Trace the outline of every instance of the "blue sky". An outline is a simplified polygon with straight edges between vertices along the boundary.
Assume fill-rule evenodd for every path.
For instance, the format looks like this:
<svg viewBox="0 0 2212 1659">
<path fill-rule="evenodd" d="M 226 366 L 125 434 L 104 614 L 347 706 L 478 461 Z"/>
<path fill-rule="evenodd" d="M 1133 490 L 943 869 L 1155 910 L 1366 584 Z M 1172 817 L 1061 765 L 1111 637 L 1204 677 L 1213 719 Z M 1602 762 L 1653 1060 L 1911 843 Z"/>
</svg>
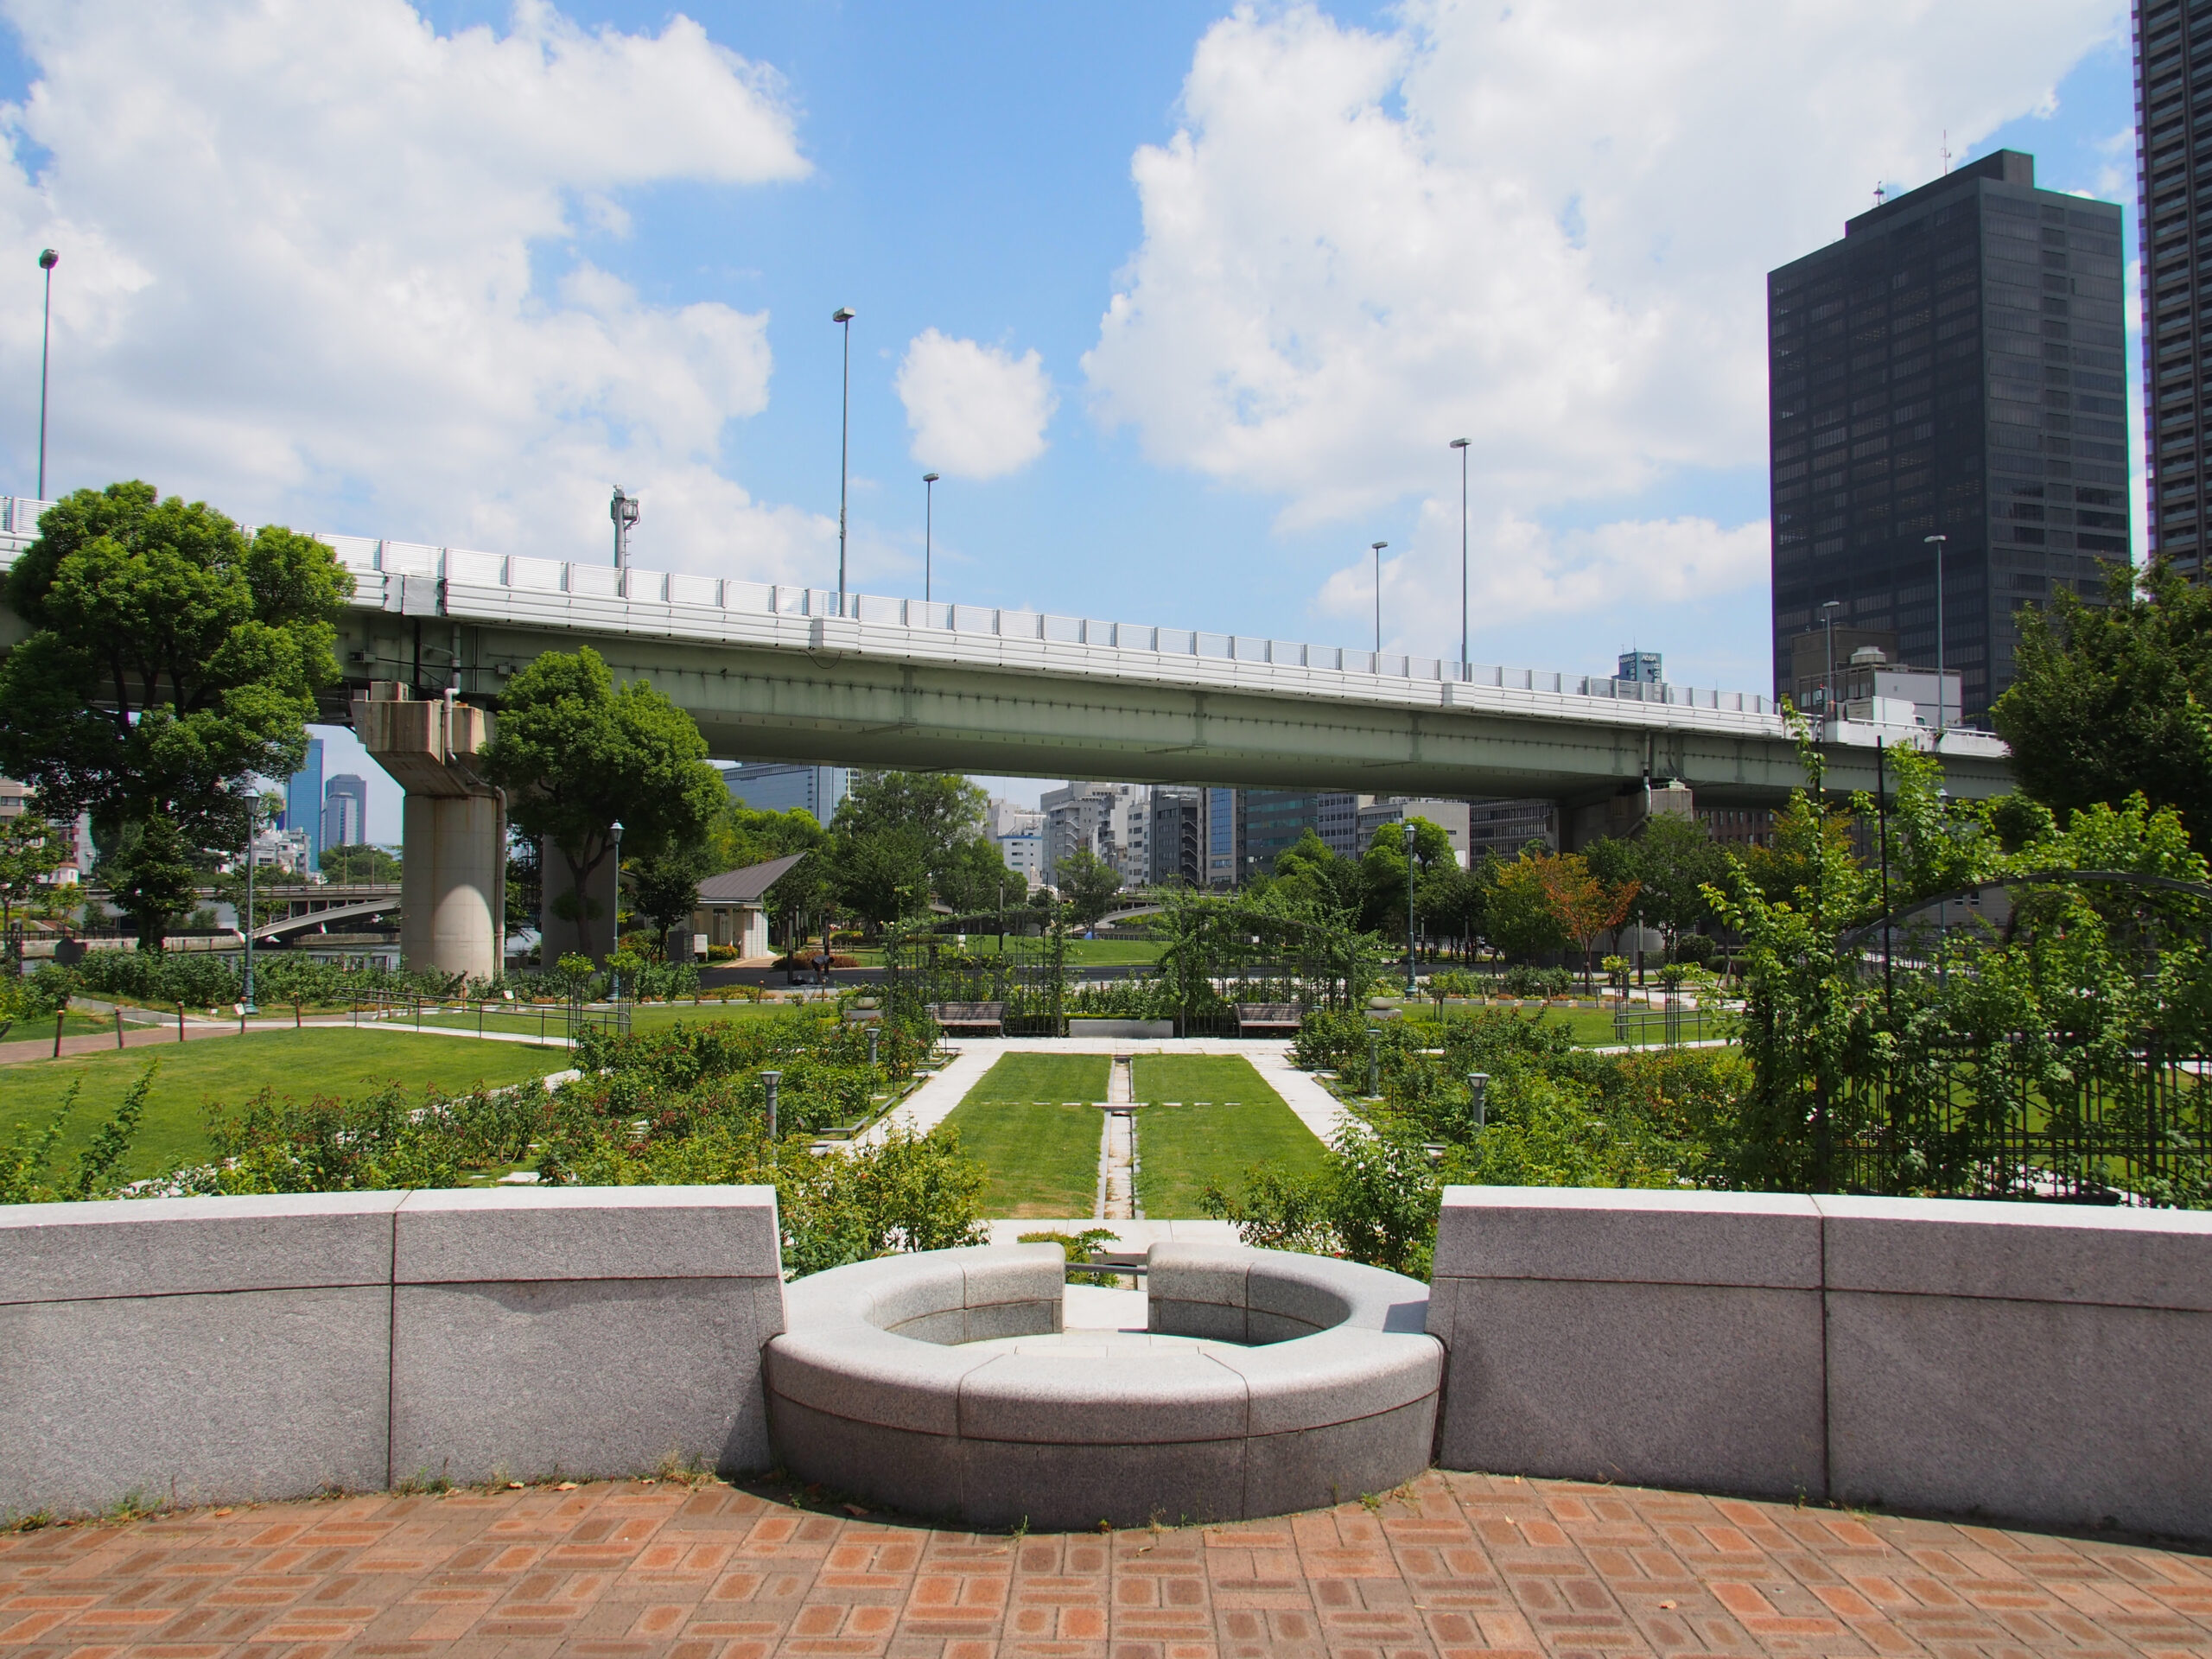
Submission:
<svg viewBox="0 0 2212 1659">
<path fill-rule="evenodd" d="M 167 36 L 129 5 L 18 3 L 0 91 L 16 107 L 0 210 L 21 244 L 13 321 L 0 323 L 0 441 L 25 492 L 35 464 L 36 247 L 59 245 L 53 474 L 60 488 L 137 474 L 255 521 L 580 558 L 604 556 L 610 486 L 643 495 L 636 563 L 834 584 L 841 303 L 852 305 L 852 586 L 918 594 L 925 467 L 936 464 L 938 596 L 1327 642 L 1365 643 L 1373 601 L 1366 543 L 1386 539 L 1385 643 L 1457 654 L 1459 482 L 1447 439 L 1473 437 L 1474 658 L 1593 672 L 1632 644 L 1664 652 L 1670 679 L 1765 690 L 1763 270 L 1837 235 L 1875 186 L 1924 183 L 1944 139 L 1961 159 L 2004 145 L 2034 151 L 2044 185 L 2134 202 L 2130 72 L 2120 10 L 2077 0 L 1814 8 L 1634 3 L 1286 7 L 792 4 L 529 8 L 361 0 L 343 19 L 225 0 L 181 5 Z M 371 832 L 397 834 L 397 790 L 379 787 Z"/>
</svg>

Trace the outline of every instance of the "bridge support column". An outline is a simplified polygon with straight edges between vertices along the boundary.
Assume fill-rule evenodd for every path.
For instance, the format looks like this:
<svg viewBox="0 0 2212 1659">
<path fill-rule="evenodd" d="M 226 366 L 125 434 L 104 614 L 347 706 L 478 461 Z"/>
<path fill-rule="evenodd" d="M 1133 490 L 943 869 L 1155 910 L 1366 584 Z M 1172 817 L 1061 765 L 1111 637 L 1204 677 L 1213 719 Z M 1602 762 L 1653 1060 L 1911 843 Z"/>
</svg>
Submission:
<svg viewBox="0 0 2212 1659">
<path fill-rule="evenodd" d="M 1600 838 L 1624 839 L 1636 834 L 1649 817 L 1671 816 L 1695 820 L 1694 793 L 1687 785 L 1676 782 L 1648 787 L 1637 786 L 1599 801 L 1558 804 L 1557 812 L 1562 832 L 1562 851 L 1579 851 Z"/>
<path fill-rule="evenodd" d="M 380 682 L 353 706 L 356 732 L 372 757 L 407 791 L 404 810 L 402 957 L 404 967 L 483 979 L 496 978 L 503 969 L 506 822 L 504 795 L 475 771 L 475 759 L 490 735 L 487 713 L 448 696 L 435 702 L 413 702 L 403 685 Z"/>
</svg>

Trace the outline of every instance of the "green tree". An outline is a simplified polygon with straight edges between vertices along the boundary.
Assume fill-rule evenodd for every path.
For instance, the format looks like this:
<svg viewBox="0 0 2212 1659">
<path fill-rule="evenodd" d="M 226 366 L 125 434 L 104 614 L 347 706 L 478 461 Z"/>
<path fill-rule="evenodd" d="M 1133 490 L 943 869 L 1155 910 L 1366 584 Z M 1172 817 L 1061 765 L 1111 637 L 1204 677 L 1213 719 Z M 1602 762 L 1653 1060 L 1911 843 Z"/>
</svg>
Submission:
<svg viewBox="0 0 2212 1659">
<path fill-rule="evenodd" d="M 1378 825 L 1360 862 L 1363 894 L 1363 924 L 1366 928 L 1402 939 L 1406 925 L 1408 876 L 1403 822 Z M 1410 818 L 1415 832 L 1414 858 L 1416 868 L 1416 906 L 1418 902 L 1418 882 L 1421 873 L 1457 864 L 1446 830 L 1424 817 Z"/>
<path fill-rule="evenodd" d="M 2190 581 L 2162 558 L 2138 575 L 2121 564 L 2111 568 L 2105 604 L 2093 607 L 2061 589 L 2050 613 L 2023 611 L 2014 684 L 1992 707 L 1993 723 L 2012 749 L 2013 771 L 2024 791 L 2064 818 L 2091 803 L 2119 804 L 2139 791 L 2152 807 L 2173 806 L 2198 846 L 2212 845 L 2212 590 Z"/>
<path fill-rule="evenodd" d="M 1116 871 L 1088 849 L 1079 849 L 1058 861 L 1055 874 L 1060 894 L 1073 925 L 1085 928 L 1093 925 L 1110 910 L 1122 883 Z"/>
<path fill-rule="evenodd" d="M 698 907 L 698 883 L 718 871 L 710 849 L 704 842 L 690 845 L 671 845 L 647 857 L 628 861 L 625 876 L 633 913 L 649 921 L 661 936 L 686 923 Z"/>
<path fill-rule="evenodd" d="M 849 883 L 871 894 L 868 906 L 848 899 L 859 912 L 878 920 L 896 919 L 894 915 L 879 915 L 894 890 L 905 892 L 910 884 L 906 873 L 912 858 L 918 858 L 924 876 L 922 903 L 930 892 L 957 912 L 995 906 L 998 878 L 1004 861 L 982 830 L 989 798 L 983 788 L 957 774 L 890 771 L 854 772 L 847 798 L 840 804 L 832 826 L 839 868 L 855 862 L 855 873 L 838 878 L 841 899 Z M 865 841 L 887 836 L 898 844 L 858 858 L 851 850 Z M 916 902 L 895 914 L 911 914 L 921 906 Z"/>
<path fill-rule="evenodd" d="M 1496 947 L 1509 957 L 1530 958 L 1563 949 L 1570 938 L 1553 906 L 1541 861 L 1550 855 L 1538 844 L 1531 843 L 1518 859 L 1500 864 L 1490 890 L 1486 935 Z"/>
<path fill-rule="evenodd" d="M 511 820 L 524 832 L 550 842 L 565 864 L 569 882 L 550 902 L 556 913 L 582 924 L 595 920 L 588 895 L 593 874 L 613 852 L 613 824 L 621 822 L 624 856 L 650 860 L 671 847 L 697 846 L 728 797 L 721 774 L 705 760 L 706 745 L 691 717 L 644 679 L 616 686 L 605 662 L 588 646 L 572 653 L 544 652 L 511 680 L 493 739 L 482 756 L 486 775 L 509 792 Z M 562 887 L 547 872 L 549 894 Z"/>
<path fill-rule="evenodd" d="M 1592 872 L 1611 887 L 1637 887 L 1627 920 L 1661 931 L 1672 951 L 1682 933 L 1702 927 L 1713 914 L 1705 889 L 1727 880 L 1728 857 L 1701 823 L 1670 812 L 1649 816 L 1632 838 L 1597 840 L 1583 851 Z"/>
<path fill-rule="evenodd" d="M 1306 900 L 1326 912 L 1357 916 L 1363 898 L 1362 868 L 1358 861 L 1340 857 L 1310 828 L 1295 844 L 1276 855 L 1269 890 L 1285 900 Z"/>
<path fill-rule="evenodd" d="M 335 623 L 353 582 L 325 543 L 277 526 L 262 526 L 249 542 L 232 521 L 203 504 L 160 498 L 152 486 L 135 481 L 73 493 L 43 514 L 38 536 L 6 575 L 4 599 L 31 631 L 0 664 L 0 770 L 35 785 L 46 810 L 65 819 L 87 810 L 104 841 L 130 823 L 166 819 L 185 846 L 234 848 L 243 841 L 243 792 L 255 775 L 287 777 L 302 764 L 317 690 L 338 679 Z"/>
<path fill-rule="evenodd" d="M 399 883 L 402 876 L 402 859 L 384 848 L 358 843 L 327 848 L 320 855 L 320 868 L 327 882 L 346 885 L 385 885 Z"/>
<path fill-rule="evenodd" d="M 44 879 L 68 861 L 73 853 L 73 837 L 35 811 L 27 810 L 0 820 L 0 933 L 11 928 L 15 908 L 29 905 L 39 896 Z"/>
<path fill-rule="evenodd" d="M 1002 891 L 1018 898 L 1027 892 L 1024 879 L 1010 873 L 996 844 L 978 835 L 957 844 L 938 864 L 932 876 L 938 899 L 957 913 L 978 913 L 996 909 Z"/>
<path fill-rule="evenodd" d="M 927 850 L 919 835 L 910 827 L 896 826 L 861 830 L 846 823 L 841 812 L 827 852 L 832 893 L 842 910 L 859 916 L 880 928 L 925 908 L 931 887 Z"/>
<path fill-rule="evenodd" d="M 158 812 L 124 824 L 96 867 L 95 875 L 106 890 L 111 902 L 134 922 L 140 950 L 158 953 L 171 921 L 194 906 L 201 873 L 175 823 Z"/>
</svg>

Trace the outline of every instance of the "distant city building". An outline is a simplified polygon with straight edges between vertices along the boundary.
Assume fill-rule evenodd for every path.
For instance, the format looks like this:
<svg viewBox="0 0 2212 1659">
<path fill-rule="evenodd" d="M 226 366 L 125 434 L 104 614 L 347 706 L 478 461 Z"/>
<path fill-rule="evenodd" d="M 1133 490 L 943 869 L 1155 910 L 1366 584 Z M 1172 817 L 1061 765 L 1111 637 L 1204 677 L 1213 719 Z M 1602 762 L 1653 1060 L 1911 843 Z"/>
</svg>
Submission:
<svg viewBox="0 0 2212 1659">
<path fill-rule="evenodd" d="M 328 779 L 324 788 L 319 849 L 366 843 L 367 783 L 363 777 L 353 774 L 334 774 Z"/>
<path fill-rule="evenodd" d="M 1316 829 L 1320 839 L 1339 857 L 1357 857 L 1363 849 L 1359 830 L 1360 810 L 1375 803 L 1375 795 L 1324 791 L 1317 797 Z"/>
<path fill-rule="evenodd" d="M 1424 819 L 1444 830 L 1460 868 L 1469 868 L 1471 809 L 1467 803 L 1429 798 L 1387 798 L 1372 801 L 1357 812 L 1357 824 L 1361 850 L 1371 845 L 1377 829 L 1415 818 Z"/>
<path fill-rule="evenodd" d="M 1232 788 L 1212 786 L 1205 789 L 1205 885 L 1211 889 L 1235 888 L 1239 880 L 1239 791 Z"/>
<path fill-rule="evenodd" d="M 731 798 L 754 810 L 778 812 L 804 810 L 826 826 L 849 791 L 850 770 L 843 767 L 766 761 L 746 761 L 726 766 L 722 772 Z"/>
<path fill-rule="evenodd" d="M 1311 791 L 1254 789 L 1240 791 L 1239 885 L 1273 873 L 1276 856 L 1296 844 L 1309 830 L 1319 832 L 1319 793 Z"/>
<path fill-rule="evenodd" d="M 1548 849 L 1556 847 L 1555 806 L 1546 799 L 1504 799 L 1471 802 L 1469 810 L 1468 844 L 1471 861 L 1478 862 L 1487 856 L 1512 861 L 1531 844 Z"/>
<path fill-rule="evenodd" d="M 1719 808 L 1698 810 L 1698 817 L 1716 842 L 1732 847 L 1771 847 L 1774 840 L 1774 811 L 1770 809 Z"/>
<path fill-rule="evenodd" d="M 324 741 L 318 738 L 308 739 L 304 766 L 287 781 L 283 829 L 306 836 L 308 869 L 319 868 L 324 789 L 323 783 Z"/>
<path fill-rule="evenodd" d="M 2097 600 L 2108 567 L 2129 556 L 2120 208 L 2035 187 L 2032 156 L 2001 149 L 1849 219 L 1842 239 L 1770 273 L 1772 661 L 1777 696 L 1794 692 L 1793 658 L 1826 601 L 1836 601 L 1840 660 L 1844 627 L 1896 634 L 1892 659 L 1933 666 L 1937 658 L 1936 548 L 1923 538 L 1943 535 L 1942 664 L 1961 671 L 1965 718 L 1978 721 L 2012 680 L 2018 613 L 2063 588 Z"/>
<path fill-rule="evenodd" d="M 1156 887 L 1179 886 L 1196 888 L 1206 884 L 1205 791 L 1196 787 L 1161 785 L 1151 789 L 1149 808 L 1149 884 Z"/>
<path fill-rule="evenodd" d="M 2212 296 L 2192 291 L 2196 279 L 2212 280 L 2212 247 L 2196 247 L 2200 233 L 2212 229 L 2212 188 L 2193 204 L 2190 185 L 2193 146 L 2212 139 L 2212 101 L 2202 97 L 2208 22 L 2194 7 L 2188 21 L 2178 0 L 2134 0 L 2136 119 L 2148 547 L 2193 576 L 2202 570 L 2208 537 L 2205 485 L 2212 480 L 2212 397 L 2200 394 L 2199 336 L 2208 320 L 2194 314 L 2212 303 Z M 2191 36 L 2196 55 L 2197 99 L 2191 103 Z M 2192 272 L 2192 249 L 2205 269 Z"/>
<path fill-rule="evenodd" d="M 1619 654 L 1615 680 L 1624 682 L 1650 684 L 1663 683 L 1661 653 L 1655 652 L 1631 651 Z"/>
<path fill-rule="evenodd" d="M 1026 887 L 1033 889 L 1043 884 L 1045 878 L 1045 835 L 1039 828 L 996 836 L 993 839 L 1008 871 L 1021 877 Z"/>
<path fill-rule="evenodd" d="M 1087 850 L 1114 868 L 1126 886 L 1141 887 L 1149 880 L 1149 801 L 1146 786 L 1133 784 L 1070 781 L 1066 787 L 1043 791 L 1039 805 L 1044 817 L 1044 880 L 1057 887 L 1059 866 L 1078 850 Z"/>
<path fill-rule="evenodd" d="M 13 779 L 0 777 L 0 819 L 11 818 L 21 815 L 29 810 L 28 804 L 29 791 L 28 785 Z"/>
</svg>

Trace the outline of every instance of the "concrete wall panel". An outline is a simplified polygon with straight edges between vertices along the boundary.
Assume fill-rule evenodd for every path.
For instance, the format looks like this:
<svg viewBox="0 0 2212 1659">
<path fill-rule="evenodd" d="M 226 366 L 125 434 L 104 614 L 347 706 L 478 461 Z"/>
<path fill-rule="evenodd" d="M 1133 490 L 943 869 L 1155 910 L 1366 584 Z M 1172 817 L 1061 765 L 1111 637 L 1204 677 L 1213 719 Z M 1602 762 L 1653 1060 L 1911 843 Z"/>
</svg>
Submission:
<svg viewBox="0 0 2212 1659">
<path fill-rule="evenodd" d="M 67 1516 L 106 1509 L 133 1495 L 146 1504 L 236 1502 L 385 1487 L 388 1436 L 390 1295 L 385 1286 L 22 1302 L 0 1307 L 0 1518 L 45 1511 Z"/>
</svg>

